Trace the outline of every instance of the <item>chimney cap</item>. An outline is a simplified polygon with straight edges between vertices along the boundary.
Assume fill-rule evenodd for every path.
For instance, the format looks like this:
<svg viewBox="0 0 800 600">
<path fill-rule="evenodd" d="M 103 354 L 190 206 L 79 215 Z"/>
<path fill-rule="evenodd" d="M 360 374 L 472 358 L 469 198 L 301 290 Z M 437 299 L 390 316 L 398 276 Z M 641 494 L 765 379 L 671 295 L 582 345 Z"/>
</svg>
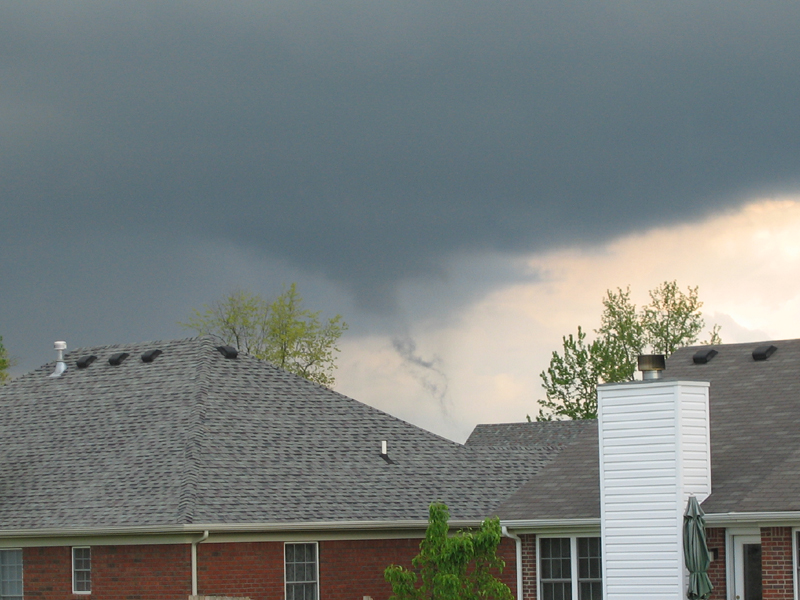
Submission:
<svg viewBox="0 0 800 600">
<path fill-rule="evenodd" d="M 649 355 L 639 355 L 637 360 L 638 364 L 638 369 L 643 372 L 648 371 L 660 371 L 665 369 L 665 355 L 661 354 L 651 354 Z"/>
<path fill-rule="evenodd" d="M 54 344 L 54 349 L 57 351 L 62 351 L 67 349 L 67 343 L 64 341 L 55 341 Z"/>
<path fill-rule="evenodd" d="M 665 368 L 665 356 L 660 354 L 655 354 L 651 355 L 639 355 L 637 360 L 638 368 L 642 373 L 643 380 L 647 380 L 660 379 L 661 373 Z"/>
</svg>

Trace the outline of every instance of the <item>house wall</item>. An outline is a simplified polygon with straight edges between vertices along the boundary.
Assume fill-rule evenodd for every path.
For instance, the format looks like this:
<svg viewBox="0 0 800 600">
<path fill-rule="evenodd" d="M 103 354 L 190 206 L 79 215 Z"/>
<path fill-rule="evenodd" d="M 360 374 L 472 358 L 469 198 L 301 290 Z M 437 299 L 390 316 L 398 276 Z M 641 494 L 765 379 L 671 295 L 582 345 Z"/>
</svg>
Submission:
<svg viewBox="0 0 800 600">
<path fill-rule="evenodd" d="M 536 600 L 537 596 L 537 571 L 536 548 L 536 535 L 521 535 L 522 543 L 522 552 L 523 594 L 523 600 Z"/>
<path fill-rule="evenodd" d="M 71 547 L 37 547 L 23 549 L 24 597 L 45 600 L 88 600 L 128 600 L 135 598 L 150 600 L 185 600 L 191 594 L 191 557 L 189 544 L 165 544 L 161 545 L 92 546 L 92 592 L 90 596 L 72 594 Z M 412 558 L 418 554 L 420 539 L 356 540 L 331 540 L 319 542 L 320 596 L 322 600 L 362 600 L 363 596 L 370 596 L 375 600 L 387 600 L 392 591 L 382 575 L 389 564 L 399 564 L 410 569 Z M 202 595 L 220 595 L 249 597 L 253 600 L 276 600 L 284 597 L 284 542 L 233 542 L 198 544 L 198 593 Z M 516 595 L 515 546 L 514 541 L 504 537 L 497 554 L 507 563 L 500 577 Z"/>
<path fill-rule="evenodd" d="M 197 545 L 198 567 L 198 594 L 211 595 L 249 597 L 253 600 L 264 598 L 268 595 L 273 599 L 283 597 L 284 575 L 283 558 L 285 545 L 281 542 L 238 542 L 236 543 L 206 543 Z"/>
<path fill-rule="evenodd" d="M 191 592 L 191 575 L 190 550 L 188 545 L 137 545 L 133 546 L 92 546 L 92 592 L 91 596 L 72 594 L 72 567 L 70 547 L 24 548 L 23 553 L 23 584 L 25 597 L 45 600 L 71 598 L 75 599 L 124 600 L 139 598 L 151 600 L 185 600 Z"/>
<path fill-rule="evenodd" d="M 706 530 L 707 544 L 710 552 L 716 549 L 718 558 L 711 562 L 708 572 L 709 578 L 714 588 L 709 600 L 727 600 L 726 563 L 726 549 L 725 528 L 709 528 Z"/>
<path fill-rule="evenodd" d="M 794 600 L 793 583 L 792 532 L 791 527 L 767 527 L 761 529 L 763 600 Z"/>
</svg>

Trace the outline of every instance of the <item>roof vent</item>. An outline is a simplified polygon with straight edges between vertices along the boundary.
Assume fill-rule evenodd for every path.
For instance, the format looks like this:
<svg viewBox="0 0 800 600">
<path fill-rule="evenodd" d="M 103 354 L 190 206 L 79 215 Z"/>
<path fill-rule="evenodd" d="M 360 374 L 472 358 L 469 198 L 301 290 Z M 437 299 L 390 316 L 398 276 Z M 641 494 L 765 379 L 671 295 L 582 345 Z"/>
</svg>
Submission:
<svg viewBox="0 0 800 600">
<path fill-rule="evenodd" d="M 94 362 L 98 357 L 94 355 L 88 355 L 79 359 L 76 364 L 79 369 L 84 369 Z"/>
<path fill-rule="evenodd" d="M 777 350 L 776 346 L 772 345 L 766 345 L 757 347 L 752 353 L 752 356 L 755 361 L 765 361 Z"/>
<path fill-rule="evenodd" d="M 238 350 L 231 346 L 219 346 L 215 348 L 227 359 L 236 359 L 238 355 Z"/>
<path fill-rule="evenodd" d="M 150 363 L 154 361 L 155 358 L 162 354 L 162 350 L 158 349 L 153 349 L 143 353 L 141 356 L 141 360 L 146 363 Z"/>
<path fill-rule="evenodd" d="M 381 442 L 381 450 L 380 455 L 386 463 L 391 464 L 396 464 L 388 457 L 388 441 L 385 440 Z"/>
<path fill-rule="evenodd" d="M 64 363 L 63 352 L 67 349 L 67 345 L 65 341 L 57 341 L 53 343 L 57 354 L 57 360 L 54 371 L 50 375 L 49 377 L 59 377 L 67 370 L 67 366 L 65 362 Z"/>
<path fill-rule="evenodd" d="M 113 366 L 117 366 L 121 364 L 124 360 L 130 356 L 129 353 L 123 352 L 117 353 L 112 355 L 108 360 L 109 364 Z"/>
<path fill-rule="evenodd" d="M 654 355 L 638 355 L 638 369 L 643 373 L 643 380 L 659 379 L 661 377 L 661 373 L 665 368 L 665 355 L 656 354 Z"/>
<path fill-rule="evenodd" d="M 694 364 L 706 364 L 718 354 L 718 351 L 712 348 L 707 348 L 697 351 L 693 356 L 693 360 Z"/>
</svg>

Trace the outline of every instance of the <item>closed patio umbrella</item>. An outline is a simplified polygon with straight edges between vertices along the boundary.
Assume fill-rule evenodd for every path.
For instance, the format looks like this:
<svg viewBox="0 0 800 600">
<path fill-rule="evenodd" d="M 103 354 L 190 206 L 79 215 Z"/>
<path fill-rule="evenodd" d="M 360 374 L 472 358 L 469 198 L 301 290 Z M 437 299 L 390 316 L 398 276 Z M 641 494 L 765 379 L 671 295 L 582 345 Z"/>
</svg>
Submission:
<svg viewBox="0 0 800 600">
<path fill-rule="evenodd" d="M 684 515 L 684 554 L 685 564 L 689 572 L 689 583 L 687 591 L 687 598 L 691 600 L 707 600 L 713 588 L 707 573 L 710 563 L 710 558 L 706 540 L 704 514 L 696 498 L 692 495 L 689 499 L 686 511 Z"/>
</svg>

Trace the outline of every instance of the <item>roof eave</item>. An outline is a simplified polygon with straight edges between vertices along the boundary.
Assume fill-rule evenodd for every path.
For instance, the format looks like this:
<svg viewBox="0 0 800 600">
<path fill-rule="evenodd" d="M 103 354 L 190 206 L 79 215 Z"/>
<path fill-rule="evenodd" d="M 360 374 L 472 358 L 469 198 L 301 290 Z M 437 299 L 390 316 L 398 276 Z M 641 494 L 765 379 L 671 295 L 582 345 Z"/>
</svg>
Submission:
<svg viewBox="0 0 800 600">
<path fill-rule="evenodd" d="M 562 530 L 566 531 L 590 529 L 599 529 L 601 525 L 601 521 L 599 517 L 589 517 L 585 518 L 560 518 L 538 519 L 501 519 L 501 525 L 506 527 L 516 533 L 533 533 L 541 531 Z"/>
<path fill-rule="evenodd" d="M 169 525 L 102 527 L 11 529 L 0 530 L 0 539 L 51 537 L 120 536 L 202 534 L 207 531 L 211 533 L 257 533 L 321 531 L 425 530 L 428 525 L 428 520 L 388 520 L 386 521 L 340 521 L 318 522 L 276 522 L 236 523 L 230 524 L 198 523 L 183 525 Z M 450 520 L 449 525 L 454 528 L 468 528 L 480 526 L 481 519 Z"/>
<path fill-rule="evenodd" d="M 705 521 L 707 526 L 724 526 L 747 525 L 772 526 L 800 526 L 800 511 L 769 511 L 765 512 L 740 512 L 718 513 L 709 513 L 705 515 Z"/>
</svg>

